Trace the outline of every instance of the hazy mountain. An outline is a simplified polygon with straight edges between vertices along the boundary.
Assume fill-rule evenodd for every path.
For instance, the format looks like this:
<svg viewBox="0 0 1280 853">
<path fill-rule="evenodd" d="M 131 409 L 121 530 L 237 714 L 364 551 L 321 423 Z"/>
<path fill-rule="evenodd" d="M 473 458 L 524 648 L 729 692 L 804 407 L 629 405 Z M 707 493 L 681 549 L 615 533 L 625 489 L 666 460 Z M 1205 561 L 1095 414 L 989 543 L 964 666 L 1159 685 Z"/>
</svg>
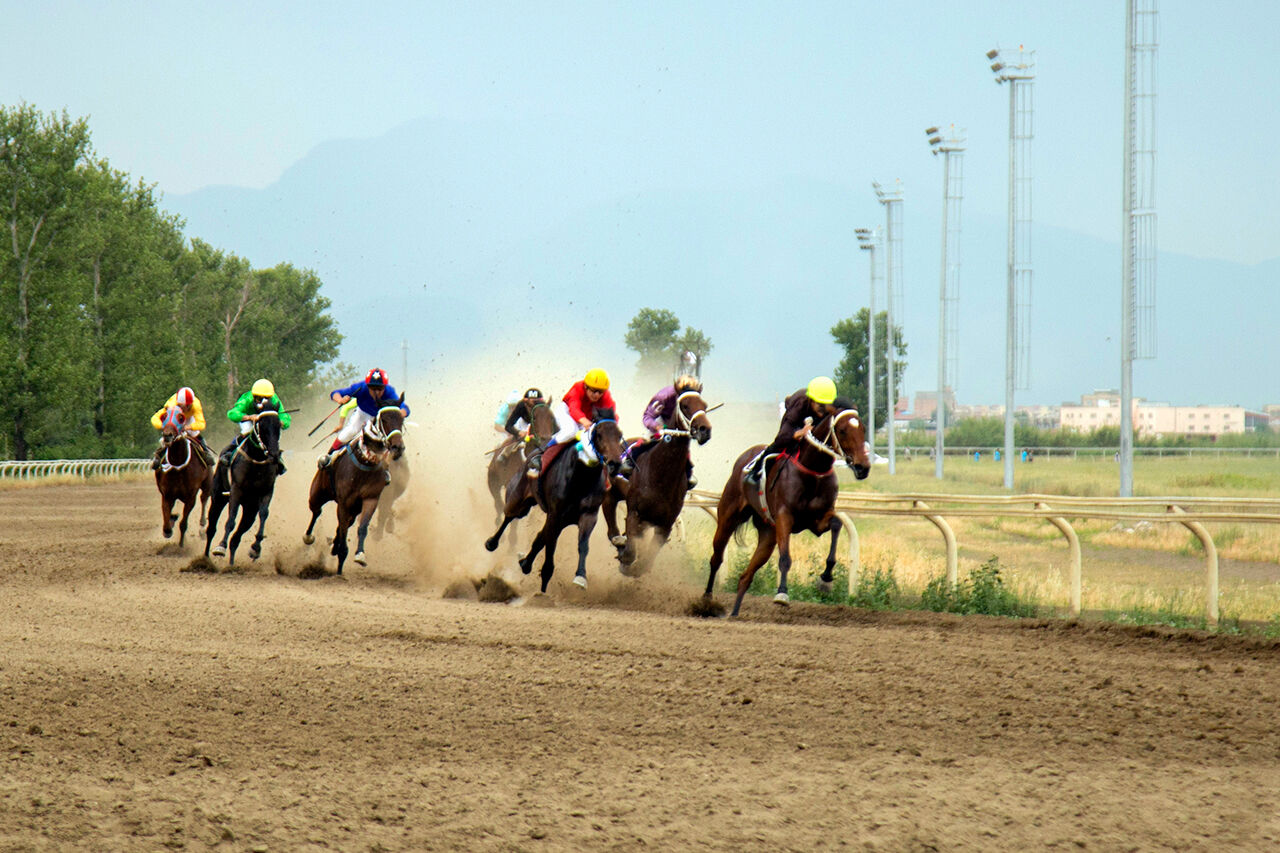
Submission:
<svg viewBox="0 0 1280 853">
<path fill-rule="evenodd" d="M 691 140 L 685 148 L 662 139 L 643 145 L 644 128 L 599 129 L 558 120 L 463 124 L 421 119 L 374 140 L 336 140 L 318 147 L 263 191 L 218 186 L 166 199 L 165 205 L 188 220 L 188 233 L 247 256 L 260 267 L 286 260 L 318 270 L 346 338 L 346 360 L 399 365 L 401 338 L 410 341 L 411 371 L 495 348 L 515 355 L 525 347 L 560 348 L 570 369 L 588 353 L 605 353 L 610 368 L 626 374 L 635 357 L 621 345 L 626 323 L 641 306 L 666 307 L 713 338 L 706 378 L 736 398 L 773 399 L 834 366 L 837 355 L 827 329 L 867 301 L 867 264 L 852 238 L 853 226 L 877 224 L 865 182 L 823 182 L 790 169 L 769 140 Z M 1269 327 L 1280 301 L 1280 259 L 1251 267 L 1163 252 L 1159 257 L 1159 358 L 1135 364 L 1135 394 L 1151 399 L 1260 405 L 1280 400 L 1280 383 L 1264 366 L 1280 360 L 1280 342 Z M 1031 388 L 1017 392 L 1018 403 L 1057 403 L 1119 382 L 1119 246 L 1067 231 L 1036 227 Z M 968 403 L 1004 402 L 1005 219 L 966 212 L 963 232 L 958 397 Z M 907 196 L 904 242 L 905 304 L 899 312 L 910 346 L 904 393 L 935 388 L 939 252 L 937 208 Z M 853 210 L 873 217 L 855 221 Z"/>
</svg>

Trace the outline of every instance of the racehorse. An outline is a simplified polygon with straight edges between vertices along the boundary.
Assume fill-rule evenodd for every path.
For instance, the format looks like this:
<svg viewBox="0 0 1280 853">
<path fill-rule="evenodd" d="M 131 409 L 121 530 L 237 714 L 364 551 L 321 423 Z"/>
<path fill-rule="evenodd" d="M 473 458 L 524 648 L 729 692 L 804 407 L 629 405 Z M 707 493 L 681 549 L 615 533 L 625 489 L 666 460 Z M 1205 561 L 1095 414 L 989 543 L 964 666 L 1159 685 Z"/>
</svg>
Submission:
<svg viewBox="0 0 1280 853">
<path fill-rule="evenodd" d="M 791 563 L 790 538 L 793 533 L 809 530 L 818 535 L 831 530 L 831 545 L 821 582 L 829 585 L 832 581 L 837 543 L 842 524 L 833 511 L 838 488 L 833 463 L 842 457 L 860 481 L 868 477 L 871 463 L 865 443 L 864 428 L 856 410 L 842 400 L 836 400 L 837 411 L 821 419 L 801 441 L 798 451 L 781 454 L 765 467 L 762 490 L 744 483 L 743 470 L 764 448 L 763 444 L 752 447 L 738 457 L 720 498 L 705 598 L 712 599 L 715 578 L 730 536 L 749 519 L 757 529 L 758 543 L 739 581 L 732 616 L 737 616 L 743 599 L 757 570 L 770 558 L 776 545 L 779 551 L 779 586 L 773 602 L 788 605 L 787 578 Z"/>
<path fill-rule="evenodd" d="M 504 507 L 504 487 L 510 491 L 517 476 L 523 477 L 529 448 L 543 445 L 556 431 L 555 419 L 550 406 L 544 403 L 538 403 L 532 407 L 528 437 L 523 442 L 514 438 L 493 451 L 487 470 L 488 486 L 495 505 L 498 521 L 502 520 Z"/>
<path fill-rule="evenodd" d="M 400 407 L 405 400 L 403 396 L 383 406 L 361 431 L 327 467 L 317 471 L 311 483 L 309 501 L 312 517 L 303 538 L 305 545 L 314 543 L 313 531 L 323 506 L 332 500 L 336 505 L 337 527 L 331 550 L 338 559 L 337 573 L 341 575 L 348 552 L 347 533 L 353 521 L 359 518 L 357 550 L 352 560 L 362 566 L 367 565 L 364 546 L 371 518 L 378 506 L 379 499 L 388 482 L 388 466 L 391 459 L 398 459 L 404 452 L 404 415 Z"/>
<path fill-rule="evenodd" d="M 213 481 L 213 473 L 208 465 L 196 439 L 181 430 L 173 407 L 165 415 L 162 425 L 162 433 L 165 449 L 161 466 L 156 472 L 156 484 L 161 496 L 162 528 L 164 538 L 171 538 L 176 514 L 172 511 L 176 502 L 181 501 L 184 507 L 178 526 L 180 535 L 179 546 L 184 546 L 189 515 L 198 499 L 200 507 L 199 527 L 203 528 L 206 520 L 206 508 Z"/>
<path fill-rule="evenodd" d="M 624 573 L 641 573 L 646 570 L 658 548 L 665 543 L 682 510 L 687 489 L 688 462 L 691 438 L 701 446 L 711 439 L 711 428 L 706 402 L 697 391 L 684 391 L 677 399 L 674 428 L 663 428 L 651 447 L 640 447 L 634 472 L 627 481 L 616 479 L 604 498 L 603 513 L 611 543 L 617 547 L 620 566 Z M 655 549 L 647 549 L 643 559 L 637 560 L 637 545 L 649 527 L 654 529 L 657 540 Z M 616 519 L 618 502 L 626 500 L 626 536 L 620 536 Z"/>
<path fill-rule="evenodd" d="M 508 489 L 502 522 L 497 531 L 484 542 L 487 550 L 496 551 L 501 535 L 513 520 L 524 517 L 536 503 L 546 514 L 545 523 L 534 539 L 528 554 L 518 561 L 522 572 L 528 575 L 539 551 L 545 547 L 546 555 L 541 572 L 541 591 L 545 593 L 554 570 L 554 554 L 557 538 L 565 527 L 575 523 L 578 528 L 578 566 L 573 582 L 584 589 L 586 585 L 585 563 L 592 531 L 611 476 L 615 474 L 620 466 L 623 439 L 612 410 L 597 409 L 595 420 L 576 444 L 568 443 L 556 445 L 544 452 L 543 470 L 535 482 L 523 476 Z"/>
<path fill-rule="evenodd" d="M 244 533 L 253 523 L 254 517 L 258 517 L 258 530 L 249 551 L 251 559 L 258 560 L 278 469 L 275 461 L 279 455 L 280 422 L 278 413 L 270 402 L 263 400 L 258 406 L 258 410 L 247 418 L 253 425 L 250 431 L 240 440 L 228 467 L 221 459 L 216 469 L 208 522 L 205 555 L 209 557 L 210 547 L 217 530 L 217 523 L 224 506 L 229 505 L 227 521 L 222 540 L 211 552 L 215 556 L 229 555 L 229 565 L 234 565 L 235 554 Z M 237 519 L 239 511 L 239 523 L 233 535 L 231 530 Z"/>
</svg>

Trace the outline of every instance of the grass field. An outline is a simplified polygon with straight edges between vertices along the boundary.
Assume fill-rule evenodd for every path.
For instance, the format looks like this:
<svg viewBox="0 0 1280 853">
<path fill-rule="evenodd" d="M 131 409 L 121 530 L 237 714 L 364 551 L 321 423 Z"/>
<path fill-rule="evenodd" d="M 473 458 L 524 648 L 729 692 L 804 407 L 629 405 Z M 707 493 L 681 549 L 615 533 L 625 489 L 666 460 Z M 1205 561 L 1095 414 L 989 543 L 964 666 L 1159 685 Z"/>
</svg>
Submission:
<svg viewBox="0 0 1280 853">
<path fill-rule="evenodd" d="M 1198 539 L 1178 523 L 1126 524 L 1112 521 L 1072 519 L 1082 547 L 1083 578 L 1082 605 L 1086 617 L 1196 627 L 1204 626 L 1204 554 Z M 961 580 L 995 556 L 1003 583 L 1022 601 L 1036 606 L 1041 616 L 1066 615 L 1068 608 L 1068 553 L 1065 538 L 1047 521 L 992 518 L 950 518 L 958 542 Z M 1280 634 L 1280 524 L 1209 524 L 1220 560 L 1220 629 Z M 1280 497 L 1280 461 L 1273 458 L 1139 457 L 1135 463 L 1135 495 L 1171 497 Z M 854 519 L 859 532 L 862 577 L 892 576 L 901 606 L 916 606 L 927 585 L 945 571 L 945 547 L 939 531 L 926 520 L 867 517 Z M 935 479 L 933 461 L 920 457 L 899 461 L 893 477 L 878 464 L 867 481 L 842 483 L 845 490 L 891 493 L 1003 494 L 1003 465 L 990 459 L 947 458 L 944 480 Z M 1015 465 L 1015 492 L 1095 497 L 1116 495 L 1119 481 L 1118 467 L 1112 459 L 1043 459 Z M 809 578 L 822 568 L 828 542 L 804 533 L 793 547 L 796 569 L 792 577 Z M 690 571 L 705 579 L 705 557 L 710 549 L 711 523 L 704 517 L 688 521 Z M 745 547 L 733 544 L 722 573 L 734 579 L 755 539 L 748 531 Z M 838 556 L 846 560 L 848 551 L 843 543 Z"/>
</svg>

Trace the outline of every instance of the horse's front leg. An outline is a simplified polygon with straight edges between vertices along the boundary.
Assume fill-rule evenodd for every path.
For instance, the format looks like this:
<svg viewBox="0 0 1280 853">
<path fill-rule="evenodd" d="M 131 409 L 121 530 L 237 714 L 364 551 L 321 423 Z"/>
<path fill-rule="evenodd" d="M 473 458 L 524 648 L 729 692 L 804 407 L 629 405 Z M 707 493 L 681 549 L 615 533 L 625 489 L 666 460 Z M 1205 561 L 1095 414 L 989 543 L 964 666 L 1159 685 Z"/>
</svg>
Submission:
<svg viewBox="0 0 1280 853">
<path fill-rule="evenodd" d="M 180 548 L 184 546 L 185 542 L 185 536 L 188 526 L 188 520 L 197 497 L 193 495 L 183 501 L 183 511 L 179 523 L 179 534 L 180 532 L 179 544 Z"/>
<path fill-rule="evenodd" d="M 173 502 L 168 495 L 162 493 L 161 507 L 162 515 L 162 533 L 165 539 L 171 538 L 173 531 Z"/>
<path fill-rule="evenodd" d="M 843 522 L 833 512 L 825 519 L 826 525 L 829 529 L 831 534 L 831 541 L 824 571 L 821 575 L 816 585 L 819 591 L 825 593 L 831 592 L 833 588 L 833 572 L 836 561 L 836 556 L 839 537 L 843 527 Z"/>
<path fill-rule="evenodd" d="M 358 538 L 356 551 L 353 557 L 353 561 L 362 566 L 367 566 L 367 561 L 364 552 L 364 545 L 371 519 L 378 506 L 379 500 L 377 496 L 364 499 L 357 529 Z"/>
<path fill-rule="evenodd" d="M 238 491 L 233 487 L 226 506 L 227 518 L 224 528 L 222 540 L 213 550 L 213 556 L 226 556 L 228 551 L 228 541 L 237 521 L 237 514 L 241 508 Z"/>
<path fill-rule="evenodd" d="M 709 577 L 704 597 L 710 599 L 713 595 L 715 578 L 722 563 L 728 542 L 739 525 L 744 522 L 750 511 L 743 504 L 734 509 L 727 500 L 719 505 L 717 515 L 717 524 L 712 543 L 713 548 L 709 563 Z"/>
<path fill-rule="evenodd" d="M 737 616 L 742 602 L 756 572 L 771 556 L 777 540 L 776 530 L 771 524 L 758 529 L 758 541 L 757 546 L 747 566 L 739 580 L 737 592 L 731 616 Z"/>
<path fill-rule="evenodd" d="M 793 529 L 794 519 L 790 513 L 784 510 L 776 515 L 775 530 L 779 555 L 779 585 L 774 600 L 775 604 L 785 606 L 789 604 L 789 598 L 787 580 L 791 565 L 790 538 Z"/>
<path fill-rule="evenodd" d="M 257 517 L 261 505 L 258 500 L 249 500 L 241 504 L 239 522 L 230 539 L 228 558 L 228 566 L 234 566 L 235 554 L 245 533 L 253 524 Z"/>
<path fill-rule="evenodd" d="M 553 540 L 555 535 L 550 532 L 553 522 L 552 516 L 547 516 L 543 526 L 535 536 L 528 553 L 519 559 L 518 563 L 523 574 L 527 574 L 531 572 L 534 560 L 539 553 L 549 540 Z"/>
<path fill-rule="evenodd" d="M 254 540 L 250 548 L 249 554 L 252 560 L 256 560 L 261 556 L 261 544 L 265 537 L 265 524 L 270 512 L 270 505 L 272 494 L 268 493 L 263 498 L 258 513 L 258 526 Z"/>
<path fill-rule="evenodd" d="M 554 572 L 554 555 L 558 537 L 564 526 L 557 525 L 549 516 L 548 523 L 544 528 L 545 536 L 545 557 L 541 572 L 541 592 L 546 593 L 551 578 Z M 554 526 L 554 532 L 550 531 Z"/>
<path fill-rule="evenodd" d="M 347 541 L 347 535 L 349 527 L 353 520 L 353 516 L 342 502 L 338 500 L 336 504 L 337 512 L 337 528 L 332 546 L 331 553 L 338 558 L 337 574 L 341 576 L 346 557 L 349 552 Z"/>
<path fill-rule="evenodd" d="M 626 522 L 626 530 L 625 535 L 622 539 L 623 545 L 619 549 L 618 559 L 621 567 L 632 567 L 637 558 L 637 543 L 643 534 L 643 525 L 638 510 L 633 509 L 629 501 Z"/>
<path fill-rule="evenodd" d="M 578 564 L 573 583 L 583 589 L 587 587 L 586 566 L 586 561 L 589 548 L 589 540 L 592 532 L 597 522 L 597 510 L 594 509 L 579 516 L 578 523 Z"/>
<path fill-rule="evenodd" d="M 607 535 L 611 544 L 618 548 L 620 560 L 628 539 L 620 533 L 616 518 L 618 502 L 620 492 L 616 487 L 607 490 L 601 508 L 605 520 Z"/>
</svg>

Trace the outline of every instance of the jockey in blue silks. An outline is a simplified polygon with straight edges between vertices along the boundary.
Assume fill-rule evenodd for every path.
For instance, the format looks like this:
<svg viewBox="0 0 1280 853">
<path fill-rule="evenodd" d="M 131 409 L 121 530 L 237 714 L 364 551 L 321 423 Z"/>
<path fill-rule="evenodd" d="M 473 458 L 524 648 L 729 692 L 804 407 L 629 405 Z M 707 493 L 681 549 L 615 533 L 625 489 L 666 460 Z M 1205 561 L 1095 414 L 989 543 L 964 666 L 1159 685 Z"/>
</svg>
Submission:
<svg viewBox="0 0 1280 853">
<path fill-rule="evenodd" d="M 357 404 L 350 412 L 329 451 L 318 459 L 318 467 L 324 468 L 332 461 L 335 452 L 357 437 L 363 428 L 376 417 L 380 409 L 389 406 L 396 406 L 400 396 L 393 387 L 388 384 L 385 371 L 375 368 L 368 372 L 365 379 L 331 392 L 330 399 L 341 404 L 354 400 Z M 404 404 L 397 405 L 407 417 L 410 409 Z"/>
</svg>

